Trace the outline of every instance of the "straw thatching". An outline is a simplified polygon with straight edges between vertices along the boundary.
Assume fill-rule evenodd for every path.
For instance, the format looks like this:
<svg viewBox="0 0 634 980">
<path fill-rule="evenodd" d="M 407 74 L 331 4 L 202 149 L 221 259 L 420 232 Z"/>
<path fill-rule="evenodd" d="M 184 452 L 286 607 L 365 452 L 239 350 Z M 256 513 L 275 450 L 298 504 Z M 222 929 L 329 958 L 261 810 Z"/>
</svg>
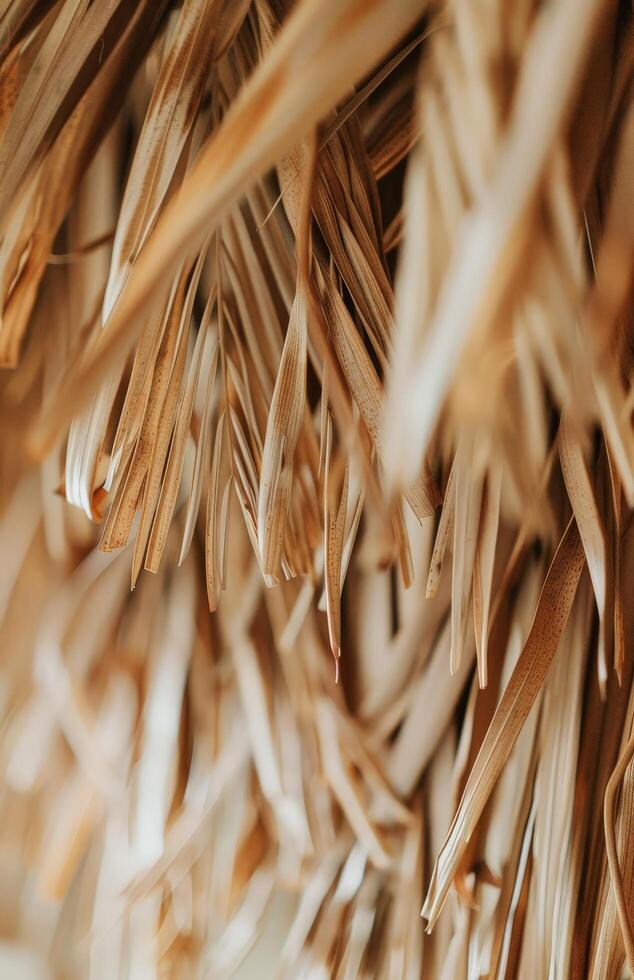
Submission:
<svg viewBox="0 0 634 980">
<path fill-rule="evenodd" d="M 39 0 L 0 0 L 0 976 L 18 980 L 254 977 L 323 980 L 552 980 L 632 977 L 634 969 L 634 329 L 634 17 L 628 0 Z"/>
</svg>

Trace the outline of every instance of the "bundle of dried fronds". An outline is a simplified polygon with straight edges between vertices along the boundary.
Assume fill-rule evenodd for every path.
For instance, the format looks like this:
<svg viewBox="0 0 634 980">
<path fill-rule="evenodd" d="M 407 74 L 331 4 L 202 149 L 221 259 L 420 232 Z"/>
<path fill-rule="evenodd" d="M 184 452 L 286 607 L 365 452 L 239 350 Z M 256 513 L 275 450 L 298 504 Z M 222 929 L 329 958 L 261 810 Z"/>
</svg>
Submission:
<svg viewBox="0 0 634 980">
<path fill-rule="evenodd" d="M 112 0 L 2 0 L 0 11 L 0 573 L 1 658 L 0 975 L 13 978 L 221 977 L 354 978 L 620 978 L 634 970 L 634 427 L 632 291 L 634 270 L 634 25 L 630 0 Z"/>
</svg>

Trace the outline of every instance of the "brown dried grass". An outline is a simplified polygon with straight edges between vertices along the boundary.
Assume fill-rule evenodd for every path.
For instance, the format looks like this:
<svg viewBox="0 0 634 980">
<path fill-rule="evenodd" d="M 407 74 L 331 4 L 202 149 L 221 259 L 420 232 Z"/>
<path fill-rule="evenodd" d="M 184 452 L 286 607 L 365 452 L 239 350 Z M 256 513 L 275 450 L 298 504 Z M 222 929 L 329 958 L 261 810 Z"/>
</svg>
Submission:
<svg viewBox="0 0 634 980">
<path fill-rule="evenodd" d="M 0 10 L 0 486 L 0 706 L 0 975 L 9 977 L 111 977 L 555 978 L 622 978 L 634 971 L 634 595 L 633 271 L 634 194 L 633 20 L 628 3 L 576 0 L 427 4 L 410 0 L 6 0 Z"/>
</svg>

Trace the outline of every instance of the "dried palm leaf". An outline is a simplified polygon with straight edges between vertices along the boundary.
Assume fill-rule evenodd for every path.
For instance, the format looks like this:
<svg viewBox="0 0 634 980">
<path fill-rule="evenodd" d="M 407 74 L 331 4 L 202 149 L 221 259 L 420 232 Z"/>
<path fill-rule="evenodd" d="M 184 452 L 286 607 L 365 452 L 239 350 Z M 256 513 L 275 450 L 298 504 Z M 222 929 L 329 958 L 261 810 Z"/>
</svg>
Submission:
<svg viewBox="0 0 634 980">
<path fill-rule="evenodd" d="M 634 320 L 634 41 L 632 8 L 620 0 L 526 0 L 515 4 L 404 0 L 5 0 L 0 9 L 0 776 L 0 975 L 14 977 L 331 977 L 341 980 L 627 977 L 634 971 L 634 657 Z"/>
</svg>

